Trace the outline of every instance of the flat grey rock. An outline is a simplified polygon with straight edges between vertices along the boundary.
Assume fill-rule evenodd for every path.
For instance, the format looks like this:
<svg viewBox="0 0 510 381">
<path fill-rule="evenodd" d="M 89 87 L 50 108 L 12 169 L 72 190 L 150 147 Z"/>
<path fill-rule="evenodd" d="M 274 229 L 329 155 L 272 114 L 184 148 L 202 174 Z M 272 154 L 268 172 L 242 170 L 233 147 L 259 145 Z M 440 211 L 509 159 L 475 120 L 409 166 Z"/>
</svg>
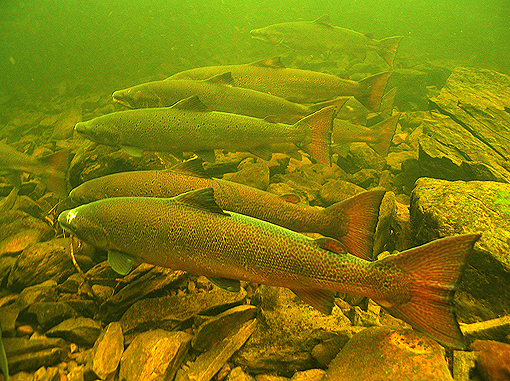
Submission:
<svg viewBox="0 0 510 381">
<path fill-rule="evenodd" d="M 124 353 L 121 358 L 119 378 L 126 381 L 145 381 L 147 380 L 160 381 L 172 380 L 177 370 L 180 366 L 189 348 L 192 337 L 190 334 L 183 332 L 171 332 L 160 329 L 155 329 L 157 330 L 144 332 L 136 336 Z"/>
<path fill-rule="evenodd" d="M 100 324 L 96 321 L 89 318 L 78 317 L 68 319 L 46 332 L 47 337 L 59 337 L 71 342 L 81 345 L 88 346 L 92 346 L 100 334 L 101 330 Z"/>
</svg>

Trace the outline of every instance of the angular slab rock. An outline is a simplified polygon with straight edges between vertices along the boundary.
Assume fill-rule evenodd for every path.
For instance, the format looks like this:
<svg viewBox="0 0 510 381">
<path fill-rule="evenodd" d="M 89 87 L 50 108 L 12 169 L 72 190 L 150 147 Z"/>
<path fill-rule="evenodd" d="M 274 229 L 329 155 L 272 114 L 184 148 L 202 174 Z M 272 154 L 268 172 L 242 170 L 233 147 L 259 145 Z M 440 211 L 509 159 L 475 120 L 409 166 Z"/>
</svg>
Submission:
<svg viewBox="0 0 510 381">
<path fill-rule="evenodd" d="M 433 113 L 430 121 L 425 121 L 423 127 L 424 134 L 420 137 L 420 148 L 419 157 L 424 171 L 423 175 L 451 180 L 485 180 L 510 182 L 510 152 L 507 145 L 510 140 L 510 76 L 490 70 L 458 67 L 453 72 L 438 96 L 429 100 L 436 106 L 438 113 Z"/>
<path fill-rule="evenodd" d="M 217 343 L 207 351 L 202 354 L 191 364 L 189 369 L 185 372 L 180 374 L 176 377 L 176 381 L 209 381 L 221 368 L 227 361 L 248 339 L 254 331 L 257 321 L 253 319 L 240 326 L 231 336 L 228 336 L 221 341 Z"/>
<path fill-rule="evenodd" d="M 44 242 L 34 244 L 24 250 L 19 256 L 9 275 L 8 282 L 8 287 L 17 290 L 52 279 L 60 283 L 76 271 L 71 259 L 71 238 L 60 238 Z M 83 243 L 80 245 L 74 244 L 74 252 L 76 260 L 82 269 L 86 270 L 91 267 L 92 263 L 91 258 L 94 255 L 95 249 L 89 245 Z"/>
<path fill-rule="evenodd" d="M 203 352 L 207 350 L 216 343 L 222 340 L 233 331 L 248 320 L 255 318 L 258 308 L 251 305 L 242 305 L 230 309 L 206 321 L 200 325 L 192 341 L 192 347 L 199 352 Z"/>
<path fill-rule="evenodd" d="M 104 321 L 118 320 L 127 309 L 136 302 L 149 294 L 170 286 L 182 280 L 186 275 L 185 271 L 175 270 L 146 264 L 142 264 L 122 280 L 129 283 L 109 298 L 101 305 L 98 317 Z M 94 278 L 94 274 L 87 274 Z M 133 279 L 136 275 L 135 273 L 139 273 L 137 277 Z"/>
<path fill-rule="evenodd" d="M 255 381 L 255 379 L 250 375 L 244 372 L 242 368 L 238 366 L 231 370 L 230 374 L 228 376 L 227 381 Z"/>
<path fill-rule="evenodd" d="M 410 205 L 411 231 L 416 240 L 415 244 L 421 244 L 432 240 L 457 234 L 482 233 L 480 240 L 475 244 L 475 248 L 469 257 L 467 266 L 456 296 L 456 303 L 460 320 L 467 323 L 491 319 L 510 312 L 510 184 L 482 181 L 465 182 L 461 181 L 452 182 L 427 178 L 419 178 L 412 193 Z"/>
<path fill-rule="evenodd" d="M 3 341 L 8 360 L 10 373 L 13 374 L 20 371 L 32 371 L 36 370 L 42 366 L 50 366 L 60 361 L 65 349 L 66 345 L 65 341 L 61 339 L 37 339 L 15 338 L 5 338 L 4 336 Z"/>
<path fill-rule="evenodd" d="M 250 373 L 275 373 L 289 378 L 296 372 L 316 367 L 316 361 L 311 354 L 312 350 L 320 341 L 327 340 L 335 336 L 335 333 L 351 325 L 350 321 L 345 317 L 339 308 L 335 307 L 331 315 L 326 316 L 301 300 L 291 291 L 287 289 L 265 286 L 260 286 L 258 290 L 262 299 L 261 312 L 261 321 L 264 323 L 259 325 L 249 341 L 235 355 L 233 359 L 234 363 L 241 366 Z"/>
<path fill-rule="evenodd" d="M 124 349 L 124 339 L 121 326 L 119 322 L 113 322 L 108 325 L 101 333 L 99 337 L 96 341 L 92 350 L 89 363 L 87 365 L 100 380 L 105 380 L 115 373 L 120 362 Z"/>
<path fill-rule="evenodd" d="M 48 224 L 20 210 L 11 210 L 0 214 L 0 256 L 5 255 L 13 255 L 22 251 L 29 246 L 35 243 L 48 240 L 54 236 L 54 231 Z"/>
<path fill-rule="evenodd" d="M 91 346 L 94 344 L 101 332 L 101 327 L 99 323 L 89 318 L 79 317 L 66 320 L 49 330 L 46 334 L 49 337 L 60 337 L 66 340 L 80 345 Z"/>
<path fill-rule="evenodd" d="M 368 381 L 421 381 L 425 380 L 432 381 L 453 381 L 446 362 L 444 349 L 436 342 L 424 335 L 408 329 L 394 329 L 387 327 L 380 327 L 376 328 L 368 328 L 355 335 L 343 348 L 329 366 L 324 381 L 357 381 L 361 380 Z"/>
<path fill-rule="evenodd" d="M 269 184 L 270 174 L 269 167 L 265 164 L 261 162 L 250 163 L 246 163 L 243 161 L 239 166 L 239 171 L 232 173 L 227 173 L 223 175 L 223 179 L 243 184 L 263 190 L 266 190 Z"/>
<path fill-rule="evenodd" d="M 186 353 L 189 348 L 192 337 L 190 334 L 183 332 L 171 332 L 160 329 L 145 332 L 136 336 L 122 356 L 121 361 L 119 379 L 127 381 L 161 381 L 172 380 L 177 370 L 180 367 Z"/>
<path fill-rule="evenodd" d="M 132 305 L 121 318 L 120 322 L 125 336 L 129 335 L 138 331 L 145 330 L 152 328 L 163 328 L 169 330 L 175 329 L 182 323 L 196 315 L 212 310 L 224 310 L 239 304 L 246 296 L 246 291 L 242 290 L 237 293 L 232 293 L 215 287 L 208 292 L 191 294 L 180 296 L 172 296 L 156 298 L 150 298 L 141 300 Z"/>
</svg>

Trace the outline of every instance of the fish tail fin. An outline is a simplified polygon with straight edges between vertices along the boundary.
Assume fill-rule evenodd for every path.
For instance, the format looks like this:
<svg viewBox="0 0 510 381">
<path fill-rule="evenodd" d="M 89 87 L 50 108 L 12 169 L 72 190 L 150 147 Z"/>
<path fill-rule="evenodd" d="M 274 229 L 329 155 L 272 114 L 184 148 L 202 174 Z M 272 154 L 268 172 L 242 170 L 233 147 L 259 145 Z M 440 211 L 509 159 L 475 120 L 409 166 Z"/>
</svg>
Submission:
<svg viewBox="0 0 510 381">
<path fill-rule="evenodd" d="M 400 114 L 397 114 L 371 127 L 371 130 L 373 130 L 376 137 L 376 142 L 368 142 L 368 145 L 382 157 L 386 157 L 388 153 L 397 125 L 398 121 L 400 117 Z"/>
<path fill-rule="evenodd" d="M 316 103 L 309 106 L 310 110 L 314 111 L 315 112 L 329 106 L 335 106 L 340 110 L 349 99 L 349 97 L 344 97 L 340 96 L 329 100 L 321 102 Z"/>
<path fill-rule="evenodd" d="M 385 190 L 374 190 L 372 191 L 364 192 L 341 202 L 336 203 L 326 208 L 325 212 L 335 217 L 325 233 L 325 235 L 336 239 L 343 243 L 347 249 L 349 253 L 365 260 L 371 260 L 373 248 L 375 230 L 378 220 L 380 206 L 385 193 Z"/>
<path fill-rule="evenodd" d="M 398 49 L 399 44 L 403 37 L 404 36 L 393 36 L 395 37 L 390 37 L 383 39 L 379 41 L 379 46 L 378 53 L 387 63 L 391 67 L 393 67 L 393 62 Z"/>
<path fill-rule="evenodd" d="M 381 116 L 385 118 L 389 117 L 392 115 L 394 103 L 396 96 L 398 87 L 393 87 L 384 94 L 381 101 L 379 111 Z"/>
<path fill-rule="evenodd" d="M 465 345 L 462 334 L 457 321 L 453 301 L 455 291 L 466 264 L 468 256 L 476 241 L 480 238 L 480 234 L 465 234 L 436 240 L 432 242 L 403 252 L 398 255 L 390 256 L 374 263 L 372 265 L 393 268 L 397 267 L 408 282 L 405 287 L 410 292 L 410 298 L 404 302 L 394 303 L 390 300 L 382 301 L 376 301 L 386 308 L 391 314 L 406 321 L 416 329 L 425 333 L 444 345 L 453 348 L 463 349 Z"/>
<path fill-rule="evenodd" d="M 316 160 L 326 165 L 331 165 L 330 158 L 331 137 L 333 126 L 333 120 L 338 111 L 338 108 L 334 106 L 329 106 L 301 119 L 293 125 L 298 129 L 307 128 L 311 131 L 309 143 L 301 147 Z"/>
<path fill-rule="evenodd" d="M 41 180 L 50 190 L 61 196 L 67 196 L 66 172 L 72 157 L 71 152 L 65 149 L 37 159 L 37 160 L 47 168 L 45 175 Z"/>
<path fill-rule="evenodd" d="M 366 107 L 371 110 L 376 111 L 379 109 L 384 92 L 389 78 L 392 73 L 390 72 L 385 72 L 370 76 L 359 81 L 361 88 L 360 94 L 356 95 L 355 94 L 355 98 Z"/>
</svg>

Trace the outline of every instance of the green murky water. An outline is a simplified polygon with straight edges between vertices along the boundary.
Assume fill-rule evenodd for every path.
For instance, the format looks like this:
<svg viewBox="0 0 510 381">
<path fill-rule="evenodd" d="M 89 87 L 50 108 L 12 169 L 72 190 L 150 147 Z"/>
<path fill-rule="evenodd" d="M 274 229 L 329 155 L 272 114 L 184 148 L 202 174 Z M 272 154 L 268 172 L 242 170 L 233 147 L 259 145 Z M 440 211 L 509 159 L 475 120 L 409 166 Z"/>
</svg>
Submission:
<svg viewBox="0 0 510 381">
<path fill-rule="evenodd" d="M 510 58 L 510 5 L 506 0 L 420 1 L 382 1 L 368 0 L 314 1 L 308 0 L 286 1 L 248 0 L 196 1 L 54 0 L 25 1 L 15 0 L 3 0 L 0 5 L 0 89 L 3 93 L 57 91 L 63 83 L 80 83 L 108 91 L 148 79 L 158 79 L 187 68 L 204 65 L 248 62 L 278 54 L 288 54 L 287 48 L 268 45 L 250 38 L 249 30 L 278 22 L 312 20 L 329 13 L 333 24 L 371 34 L 377 38 L 399 35 L 405 36 L 399 51 L 399 58 L 404 60 L 418 57 L 459 60 L 468 65 L 485 67 L 508 73 Z"/>
</svg>

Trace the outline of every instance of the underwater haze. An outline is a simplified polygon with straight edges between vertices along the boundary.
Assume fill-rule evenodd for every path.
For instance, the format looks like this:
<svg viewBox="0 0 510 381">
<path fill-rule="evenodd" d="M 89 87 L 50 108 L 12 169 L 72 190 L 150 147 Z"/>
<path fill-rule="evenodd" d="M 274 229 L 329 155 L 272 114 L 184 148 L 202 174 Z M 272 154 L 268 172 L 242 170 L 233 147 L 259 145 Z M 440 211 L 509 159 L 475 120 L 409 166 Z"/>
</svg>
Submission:
<svg viewBox="0 0 510 381">
<path fill-rule="evenodd" d="M 395 35 L 405 36 L 399 50 L 399 60 L 411 55 L 428 59 L 453 59 L 469 66 L 488 68 L 508 73 L 510 58 L 510 6 L 508 1 L 501 0 L 427 1 L 384 1 L 366 0 L 318 1 L 306 0 L 277 2 L 265 0 L 182 1 L 68 0 L 45 0 L 31 1 L 3 0 L 0 5 L 0 87 L 6 93 L 43 92 L 63 82 L 85 83 L 107 91 L 151 79 L 162 79 L 175 72 L 197 66 L 233 63 L 246 63 L 271 56 L 288 54 L 288 49 L 282 46 L 272 46 L 250 38 L 249 30 L 280 22 L 313 20 L 325 14 L 329 15 L 333 24 L 372 35 L 378 39 Z"/>
</svg>

